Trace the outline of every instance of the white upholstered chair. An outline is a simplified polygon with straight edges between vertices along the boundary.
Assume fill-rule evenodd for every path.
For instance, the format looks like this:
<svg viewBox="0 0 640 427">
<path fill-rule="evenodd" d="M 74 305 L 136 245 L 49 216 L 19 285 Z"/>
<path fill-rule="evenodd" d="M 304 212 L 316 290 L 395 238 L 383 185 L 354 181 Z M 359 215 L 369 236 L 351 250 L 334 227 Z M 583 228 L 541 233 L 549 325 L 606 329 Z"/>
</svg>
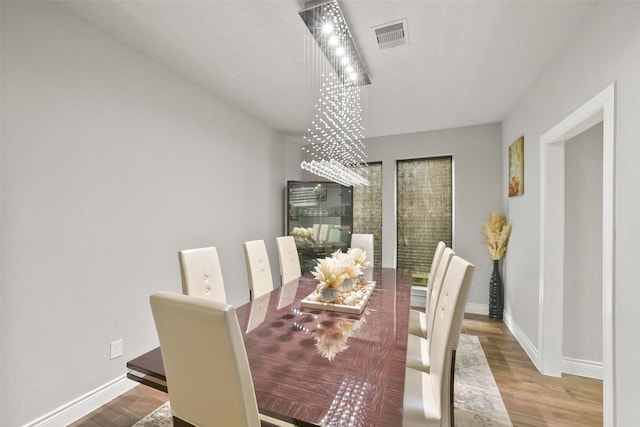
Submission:
<svg viewBox="0 0 640 427">
<path fill-rule="evenodd" d="M 450 248 L 445 248 L 443 252 L 433 284 L 432 297 L 427 301 L 428 306 L 425 318 L 425 323 L 420 325 L 420 330 L 415 333 L 410 333 L 408 337 L 406 362 L 407 366 L 427 372 L 430 370 L 430 348 L 431 342 L 430 338 L 435 323 L 438 302 L 446 277 L 450 263 L 456 253 Z"/>
<path fill-rule="evenodd" d="M 247 271 L 251 296 L 251 300 L 259 297 L 273 290 L 273 280 L 268 255 L 265 244 L 263 240 L 256 240 L 243 243 Z"/>
<path fill-rule="evenodd" d="M 434 269 L 437 269 L 445 249 L 447 246 L 443 241 L 439 241 L 436 247 L 429 274 L 428 278 L 427 295 L 427 301 L 431 297 L 431 293 L 433 289 L 429 282 L 431 279 L 435 278 L 435 274 Z M 425 314 L 426 312 L 426 306 L 425 308 Z"/>
<path fill-rule="evenodd" d="M 247 354 L 234 308 L 230 305 L 202 298 L 159 291 L 149 298 L 160 344 L 173 416 L 199 427 L 228 426 L 239 426 L 256 427 L 261 425 L 261 418 L 270 424 L 289 425 L 259 414 Z"/>
<path fill-rule="evenodd" d="M 354 233 L 351 237 L 351 241 L 350 248 L 360 248 L 366 252 L 366 258 L 369 263 L 370 268 L 374 266 L 374 234 L 360 234 Z"/>
<path fill-rule="evenodd" d="M 454 256 L 449 265 L 437 307 L 437 315 L 431 339 L 430 351 L 431 367 L 428 373 L 408 367 L 406 368 L 405 377 L 403 412 L 403 427 L 418 427 L 444 426 L 448 427 L 453 425 L 453 368 L 455 364 L 455 353 L 458 345 L 466 303 L 474 269 L 473 265 L 458 256 Z"/>
<path fill-rule="evenodd" d="M 179 251 L 178 255 L 182 281 L 182 290 L 185 295 L 197 296 L 210 299 L 216 301 L 226 303 L 226 297 L 222 273 L 216 248 L 214 247 L 206 247 L 204 248 L 191 249 Z"/>
<path fill-rule="evenodd" d="M 441 241 L 437 245 L 433 258 L 428 278 L 427 298 L 426 299 L 425 310 L 410 309 L 409 332 L 411 334 L 426 337 L 428 336 L 427 323 L 427 313 L 429 308 L 429 304 L 431 300 L 431 295 L 433 290 L 436 285 L 436 278 L 440 264 L 446 245 L 445 243 Z M 441 286 L 441 281 L 444 277 L 444 273 L 438 277 L 439 282 L 437 286 Z"/>
<path fill-rule="evenodd" d="M 282 236 L 276 238 L 279 260 L 279 265 L 282 285 L 298 278 L 301 277 L 301 270 L 298 252 L 294 237 L 292 236 Z"/>
</svg>

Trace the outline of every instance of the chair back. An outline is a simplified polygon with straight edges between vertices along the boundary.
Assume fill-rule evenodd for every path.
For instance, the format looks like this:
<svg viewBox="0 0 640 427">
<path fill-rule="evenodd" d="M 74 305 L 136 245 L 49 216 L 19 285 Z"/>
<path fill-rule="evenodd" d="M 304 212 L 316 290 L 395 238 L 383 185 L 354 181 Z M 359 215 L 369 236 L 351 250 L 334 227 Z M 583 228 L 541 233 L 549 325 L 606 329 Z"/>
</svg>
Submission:
<svg viewBox="0 0 640 427">
<path fill-rule="evenodd" d="M 366 252 L 366 259 L 368 260 L 370 268 L 374 266 L 374 234 L 352 234 L 350 248 L 360 248 Z"/>
<path fill-rule="evenodd" d="M 430 344 L 430 375 L 432 379 L 433 392 L 442 414 L 442 426 L 451 425 L 453 408 L 453 371 L 455 364 L 455 353 L 459 341 L 464 313 L 473 273 L 475 267 L 467 261 L 456 255 L 451 260 L 448 267 L 437 306 L 437 312 Z"/>
<path fill-rule="evenodd" d="M 248 278 L 252 300 L 273 290 L 273 279 L 271 271 L 269 259 L 264 240 L 256 240 L 243 243 Z"/>
<path fill-rule="evenodd" d="M 436 247 L 432 261 L 428 277 L 427 288 L 427 300 L 428 302 L 431 296 L 432 286 L 432 282 L 435 278 L 436 272 L 443 253 L 446 245 L 443 241 L 439 241 Z M 425 313 L 427 310 L 428 305 L 425 305 Z"/>
<path fill-rule="evenodd" d="M 244 343 L 234 308 L 230 305 L 202 298 L 159 291 L 150 297 L 150 301 L 161 349 L 173 415 L 191 424 L 203 427 L 224 426 L 260 426 L 258 410 L 253 383 Z"/>
<path fill-rule="evenodd" d="M 435 320 L 438 301 L 450 262 L 455 253 L 451 248 L 445 248 L 438 264 L 437 270 L 433 282 L 429 286 L 430 291 L 431 291 L 427 301 L 426 318 L 426 328 L 427 338 L 430 338 L 433 329 L 433 325 Z"/>
<path fill-rule="evenodd" d="M 294 237 L 292 236 L 282 236 L 276 238 L 279 260 L 279 265 L 282 284 L 284 284 L 301 277 L 301 270 L 298 252 Z"/>
<path fill-rule="evenodd" d="M 178 255 L 182 282 L 182 286 L 183 294 L 188 295 L 201 297 L 224 303 L 226 303 L 226 297 L 222 273 L 216 248 L 214 247 L 206 247 L 204 248 L 191 249 L 179 251 Z"/>
</svg>

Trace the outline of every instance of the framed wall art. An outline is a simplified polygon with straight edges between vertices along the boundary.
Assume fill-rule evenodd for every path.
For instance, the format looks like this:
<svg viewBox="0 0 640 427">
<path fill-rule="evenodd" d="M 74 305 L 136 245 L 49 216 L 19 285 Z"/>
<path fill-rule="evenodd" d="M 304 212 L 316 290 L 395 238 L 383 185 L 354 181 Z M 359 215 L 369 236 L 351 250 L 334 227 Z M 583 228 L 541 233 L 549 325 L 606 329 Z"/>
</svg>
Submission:
<svg viewBox="0 0 640 427">
<path fill-rule="evenodd" d="M 524 192 L 524 137 L 521 137 L 509 146 L 508 154 L 509 162 L 509 171 L 508 194 L 509 197 L 522 195 Z"/>
</svg>

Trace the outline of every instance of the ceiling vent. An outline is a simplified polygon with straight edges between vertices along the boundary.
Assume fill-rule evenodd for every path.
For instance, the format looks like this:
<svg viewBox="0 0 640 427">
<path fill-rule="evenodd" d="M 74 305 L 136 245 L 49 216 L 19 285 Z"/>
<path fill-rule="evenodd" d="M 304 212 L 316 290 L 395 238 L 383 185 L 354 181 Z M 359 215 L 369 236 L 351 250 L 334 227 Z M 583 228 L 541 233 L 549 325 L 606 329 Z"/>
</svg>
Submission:
<svg viewBox="0 0 640 427">
<path fill-rule="evenodd" d="M 407 20 L 403 18 L 403 20 L 388 24 L 385 24 L 374 28 L 375 33 L 380 49 L 392 48 L 401 45 L 406 44 L 408 40 L 407 27 Z"/>
</svg>

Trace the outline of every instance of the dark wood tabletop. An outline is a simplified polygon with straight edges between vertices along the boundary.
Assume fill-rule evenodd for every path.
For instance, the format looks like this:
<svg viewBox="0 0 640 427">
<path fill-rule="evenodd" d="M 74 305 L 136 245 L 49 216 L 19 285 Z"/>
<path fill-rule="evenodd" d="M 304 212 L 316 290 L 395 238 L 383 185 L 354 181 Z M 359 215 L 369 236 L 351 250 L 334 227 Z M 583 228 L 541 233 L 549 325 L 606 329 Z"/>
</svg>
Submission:
<svg viewBox="0 0 640 427">
<path fill-rule="evenodd" d="M 368 272 L 378 285 L 361 315 L 301 308 L 300 301 L 314 291 L 318 281 L 307 275 L 236 309 L 239 323 L 243 333 L 259 409 L 261 413 L 301 425 L 338 425 L 340 420 L 351 426 L 400 426 L 402 422 L 403 393 L 411 286 L 411 277 L 408 271 L 384 268 L 375 268 Z M 162 389 L 165 378 L 159 348 L 128 362 L 129 378 Z"/>
</svg>

